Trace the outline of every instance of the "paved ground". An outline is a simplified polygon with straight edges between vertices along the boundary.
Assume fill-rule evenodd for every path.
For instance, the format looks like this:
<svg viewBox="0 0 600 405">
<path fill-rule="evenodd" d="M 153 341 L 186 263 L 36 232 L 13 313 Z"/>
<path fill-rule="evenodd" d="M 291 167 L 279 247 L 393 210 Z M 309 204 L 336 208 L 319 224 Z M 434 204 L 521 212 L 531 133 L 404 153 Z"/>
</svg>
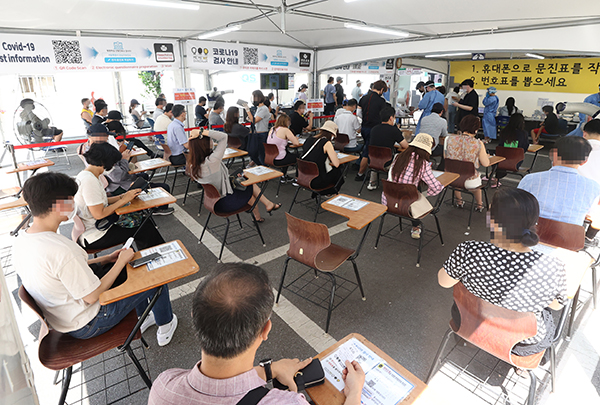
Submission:
<svg viewBox="0 0 600 405">
<path fill-rule="evenodd" d="M 438 287 L 436 273 L 456 245 L 470 239 L 489 240 L 484 214 L 474 213 L 471 231 L 466 230 L 468 211 L 444 205 L 439 214 L 445 245 L 434 239 L 425 247 L 420 268 L 416 268 L 416 248 L 407 231 L 394 240 L 383 237 L 377 250 L 373 249 L 379 219 L 374 225 L 357 260 L 367 299 L 363 302 L 357 289 L 333 313 L 329 334 L 324 334 L 326 311 L 286 290 L 272 318 L 274 326 L 270 339 L 260 348 L 258 357 L 307 357 L 315 354 L 352 332 L 360 333 L 421 379 L 425 379 L 449 321 L 452 292 Z M 200 353 L 191 327 L 190 312 L 191 294 L 201 278 L 215 266 L 220 242 L 214 230 L 207 233 L 201 245 L 197 241 L 207 216 L 205 209 L 198 215 L 200 193 L 194 184 L 185 207 L 179 197 L 174 216 L 155 218 L 166 241 L 180 238 L 200 266 L 200 272 L 170 285 L 174 312 L 179 316 L 179 326 L 172 343 L 159 349 L 154 336 L 156 329 L 152 328 L 144 334 L 151 347 L 144 353 L 153 380 L 162 370 L 175 367 L 190 368 L 200 359 Z M 449 359 L 431 382 L 430 390 L 436 399 L 426 403 L 496 404 L 523 403 L 530 381 L 516 376 L 509 366 L 454 340 Z M 537 393 L 545 405 L 576 398 L 582 403 L 600 403 L 597 339 L 600 321 L 587 303 L 578 316 L 578 328 L 572 341 L 561 346 L 557 391 L 550 396 L 544 383 Z M 149 391 L 144 388 L 129 362 L 111 352 L 104 361 L 97 359 L 85 364 L 84 372 L 77 373 L 67 400 L 72 403 L 82 396 L 91 396 L 81 403 L 101 404 L 113 402 L 128 392 L 139 390 L 135 395 L 117 402 L 125 404 L 144 404 Z M 295 189 L 291 184 L 282 185 L 279 198 L 275 198 L 276 183 L 272 182 L 266 193 L 267 197 L 283 204 L 284 209 L 277 211 L 261 225 L 266 247 L 256 237 L 225 246 L 224 261 L 244 261 L 261 265 L 267 272 L 276 288 L 282 273 L 288 239 L 284 212 L 289 206 Z M 21 311 L 20 302 L 15 300 L 15 307 L 25 345 L 34 368 L 36 384 L 42 405 L 57 402 L 59 389 L 51 384 L 54 373 L 40 366 L 37 359 L 37 326 L 30 310 Z M 334 243 L 355 248 L 363 232 L 347 228 L 344 218 L 326 212 L 319 215 L 318 222 L 328 225 Z M 7 249 L 2 249 L 2 266 L 15 299 L 19 280 L 11 268 Z M 355 170 L 351 169 L 341 192 L 356 196 L 360 183 L 353 181 Z M 75 175 L 83 166 L 77 157 L 71 157 L 71 168 L 57 166 L 52 169 Z M 296 205 L 292 214 L 310 221 L 314 213 L 309 206 Z M 536 163 L 536 171 L 549 169 L 550 163 L 545 149 Z M 300 264 L 292 262 L 288 274 L 289 281 L 306 271 Z M 335 272 L 351 280 L 355 279 L 349 262 Z M 381 196 L 379 191 L 364 190 L 361 197 L 375 201 Z M 183 195 L 186 180 L 181 176 L 173 195 Z M 2 186 L 15 181 L 13 177 L 3 175 Z M 70 235 L 71 224 L 61 226 L 62 234 Z M 389 217 L 384 231 L 398 223 Z M 0 246 L 10 245 L 12 239 L 5 235 Z M 504 180 L 503 187 L 516 186 L 516 181 Z M 425 222 L 429 229 L 436 228 L 432 217 Z M 225 222 L 213 217 L 210 227 Z M 245 228 L 251 228 L 248 215 L 244 214 Z M 325 276 L 317 280 L 327 288 Z M 547 381 L 545 372 L 539 372 L 540 379 Z M 478 379 L 489 382 L 485 385 L 479 384 Z M 531 159 L 529 154 L 524 165 L 528 165 Z M 466 371 L 459 371 L 457 366 L 466 367 Z M 300 192 L 301 196 L 308 197 L 308 192 Z M 590 296 L 582 293 L 582 300 Z"/>
</svg>

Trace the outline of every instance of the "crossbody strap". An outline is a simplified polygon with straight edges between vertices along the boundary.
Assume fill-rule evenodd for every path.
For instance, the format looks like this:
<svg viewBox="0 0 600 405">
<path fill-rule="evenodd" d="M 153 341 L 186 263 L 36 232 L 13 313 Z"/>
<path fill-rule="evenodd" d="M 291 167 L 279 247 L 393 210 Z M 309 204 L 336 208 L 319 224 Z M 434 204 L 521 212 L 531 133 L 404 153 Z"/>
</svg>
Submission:
<svg viewBox="0 0 600 405">
<path fill-rule="evenodd" d="M 310 154 L 310 153 L 317 144 L 321 142 L 319 141 L 324 138 L 320 138 L 315 142 L 314 142 L 310 149 L 305 153 L 304 154 L 304 155 L 300 158 L 303 159 Z"/>
<path fill-rule="evenodd" d="M 269 389 L 263 386 L 260 386 L 248 392 L 236 405 L 256 405 L 269 393 Z"/>
</svg>

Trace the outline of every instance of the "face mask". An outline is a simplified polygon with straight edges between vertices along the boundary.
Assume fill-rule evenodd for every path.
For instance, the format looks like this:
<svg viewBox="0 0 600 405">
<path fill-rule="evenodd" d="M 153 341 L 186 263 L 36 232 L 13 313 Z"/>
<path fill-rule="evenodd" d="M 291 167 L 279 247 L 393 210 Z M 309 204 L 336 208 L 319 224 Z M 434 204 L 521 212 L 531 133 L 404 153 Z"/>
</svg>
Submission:
<svg viewBox="0 0 600 405">
<path fill-rule="evenodd" d="M 261 102 L 255 101 L 253 101 L 253 106 L 258 107 L 260 103 Z"/>
</svg>

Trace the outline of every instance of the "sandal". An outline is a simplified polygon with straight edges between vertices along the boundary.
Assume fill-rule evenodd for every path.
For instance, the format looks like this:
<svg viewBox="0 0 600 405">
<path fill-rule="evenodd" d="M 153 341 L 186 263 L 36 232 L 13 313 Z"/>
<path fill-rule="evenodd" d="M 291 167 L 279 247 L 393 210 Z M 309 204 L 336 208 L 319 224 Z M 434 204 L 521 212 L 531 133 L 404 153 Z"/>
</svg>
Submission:
<svg viewBox="0 0 600 405">
<path fill-rule="evenodd" d="M 281 208 L 283 206 L 279 203 L 277 204 L 275 204 L 271 210 L 267 210 L 267 213 L 272 216 L 273 211 L 275 211 Z"/>
<path fill-rule="evenodd" d="M 454 207 L 459 208 L 463 208 L 464 206 L 464 201 L 462 200 L 456 200 L 454 204 Z"/>
<path fill-rule="evenodd" d="M 483 204 L 477 204 L 475 208 L 473 209 L 477 212 L 481 212 L 480 213 L 484 211 L 484 207 Z"/>
<path fill-rule="evenodd" d="M 264 218 L 260 217 L 262 218 L 256 219 L 257 224 L 258 223 L 263 223 L 265 222 L 265 218 Z"/>
</svg>

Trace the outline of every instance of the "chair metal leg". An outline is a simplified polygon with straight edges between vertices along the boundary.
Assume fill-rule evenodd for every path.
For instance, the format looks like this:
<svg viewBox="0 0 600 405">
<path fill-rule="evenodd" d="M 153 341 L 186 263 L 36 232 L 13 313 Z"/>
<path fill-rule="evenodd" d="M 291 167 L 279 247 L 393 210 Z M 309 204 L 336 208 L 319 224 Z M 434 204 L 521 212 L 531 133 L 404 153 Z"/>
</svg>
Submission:
<svg viewBox="0 0 600 405">
<path fill-rule="evenodd" d="M 528 370 L 531 382 L 530 385 L 529 392 L 527 400 L 526 405 L 534 405 L 535 403 L 535 397 L 537 381 L 536 377 L 532 370 Z"/>
<path fill-rule="evenodd" d="M 149 349 L 149 346 L 146 341 L 143 337 L 142 335 L 140 338 L 141 342 L 145 348 L 145 349 Z"/>
<path fill-rule="evenodd" d="M 320 207 L 321 203 L 321 195 L 319 194 L 317 194 L 316 199 L 317 205 L 315 215 L 313 222 L 316 222 Z"/>
<path fill-rule="evenodd" d="M 367 169 L 366 173 L 365 174 L 365 178 L 364 178 L 358 193 L 358 196 L 360 196 L 363 188 L 364 187 L 367 180 L 367 179 L 371 179 L 370 178 L 371 169 Z"/>
<path fill-rule="evenodd" d="M 219 255 L 218 260 L 219 261 L 221 261 L 222 254 L 224 249 L 224 245 L 225 245 L 229 229 L 230 225 L 230 220 L 228 216 L 227 219 L 226 217 L 227 222 L 223 239 L 222 244 Z"/>
<path fill-rule="evenodd" d="M 426 384 L 428 384 L 435 373 L 441 360 L 442 355 L 446 347 L 451 335 L 455 332 L 449 327 L 441 343 L 433 363 L 426 380 Z"/>
<path fill-rule="evenodd" d="M 200 244 L 204 234 L 208 227 L 208 224 L 211 217 L 212 213 L 209 212 L 209 214 L 205 223 L 203 230 L 199 239 L 198 242 Z"/>
<path fill-rule="evenodd" d="M 185 205 L 187 198 L 188 193 L 191 181 L 191 178 L 189 178 L 187 184 L 182 205 Z"/>
<path fill-rule="evenodd" d="M 334 275 L 330 273 L 325 273 L 330 277 L 332 284 L 332 286 L 330 300 L 328 310 L 325 333 L 328 333 L 329 326 L 330 324 L 331 314 L 333 310 L 334 300 L 335 296 L 336 284 L 335 276 Z"/>
<path fill-rule="evenodd" d="M 170 166 L 167 166 L 165 174 L 165 177 L 163 183 L 166 183 L 168 175 L 170 168 Z M 172 189 L 171 191 L 173 191 Z"/>
<path fill-rule="evenodd" d="M 251 215 L 256 228 L 263 245 L 263 247 L 266 246 L 263 236 L 260 229 L 259 224 L 256 219 L 253 212 L 250 212 Z"/>
<path fill-rule="evenodd" d="M 278 180 L 278 185 L 276 193 L 276 196 L 274 197 L 278 198 L 279 193 L 282 182 L 281 184 L 281 178 L 280 178 L 276 180 Z M 284 180 L 285 178 L 285 174 L 283 178 Z"/>
<path fill-rule="evenodd" d="M 204 190 L 202 190 L 202 194 L 200 202 L 199 209 L 197 216 L 200 216 L 202 207 L 203 206 L 204 194 Z"/>
<path fill-rule="evenodd" d="M 241 229 L 242 228 L 243 228 L 242 222 L 240 218 L 239 214 L 236 214 L 237 219 Z"/>
<path fill-rule="evenodd" d="M 417 260 L 416 267 L 420 267 L 420 261 L 422 250 L 422 244 L 423 238 L 421 237 L 419 240 L 418 255 Z M 420 222 L 421 232 L 422 236 L 424 236 L 424 233 L 425 227 L 422 221 Z"/>
<path fill-rule="evenodd" d="M 72 374 L 72 366 L 71 366 L 64 370 L 63 369 L 62 388 L 61 394 L 59 400 L 59 405 L 64 405 L 66 402 L 66 398 L 68 391 Z"/>
<path fill-rule="evenodd" d="M 289 213 L 291 214 L 292 208 L 296 200 L 296 199 L 301 187 L 299 186 L 296 190 L 294 197 L 292 201 L 289 209 L 288 212 Z"/>
<path fill-rule="evenodd" d="M 553 393 L 555 389 L 556 380 L 555 382 L 556 374 L 556 356 L 555 349 L 554 345 L 551 345 L 547 350 L 551 351 L 550 352 L 550 363 L 551 385 L 551 393 Z"/>
<path fill-rule="evenodd" d="M 135 355 L 129 344 L 126 348 L 126 351 L 131 360 L 134 364 L 137 369 L 140 376 L 149 389 L 153 388 L 152 387 L 152 383 L 139 361 Z"/>
<path fill-rule="evenodd" d="M 384 218 L 385 220 L 386 213 L 385 213 L 381 216 L 380 223 L 378 233 L 376 238 L 376 242 L 374 248 L 377 249 L 378 247 L 378 242 L 379 242 L 383 227 L 384 223 Z"/>
<path fill-rule="evenodd" d="M 399 228 L 400 232 L 403 232 L 402 219 L 401 217 L 398 217 L 399 221 Z"/>
<path fill-rule="evenodd" d="M 579 287 L 572 301 L 571 311 L 570 315 L 569 322 L 567 329 L 567 333 L 566 340 L 569 342 L 572 336 L 572 329 L 578 302 L 579 300 L 579 296 L 581 288 Z"/>
<path fill-rule="evenodd" d="M 276 298 L 276 301 L 274 301 L 278 304 L 281 293 L 283 287 L 284 281 L 288 266 L 289 262 L 291 259 L 290 257 L 286 257 L 285 261 L 284 268 L 280 282 L 279 287 Z"/>
<path fill-rule="evenodd" d="M 366 299 L 363 288 L 357 265 L 354 259 L 352 258 L 350 258 L 351 262 L 352 262 L 355 274 L 360 291 L 361 292 L 362 300 L 365 301 Z"/>
<path fill-rule="evenodd" d="M 176 168 L 174 170 L 174 179 L 172 185 L 171 190 L 174 194 L 176 180 L 178 171 L 176 166 Z"/>
<path fill-rule="evenodd" d="M 597 307 L 597 280 L 596 267 L 592 267 L 592 287 L 593 301 L 593 305 L 594 311 Z"/>
<path fill-rule="evenodd" d="M 472 202 L 471 207 L 469 214 L 469 217 L 467 229 L 470 229 L 471 222 L 473 211 L 474 213 L 475 203 L 475 198 L 474 194 L 471 194 L 472 198 Z"/>
<path fill-rule="evenodd" d="M 442 246 L 444 246 L 444 242 L 443 240 L 442 233 L 440 225 L 439 220 L 436 214 L 433 214 L 436 224 L 440 241 Z"/>
<path fill-rule="evenodd" d="M 489 206 L 490 207 L 487 193 L 487 189 L 485 188 L 483 188 L 483 194 L 485 199 L 486 205 L 486 210 L 489 210 Z"/>
</svg>

